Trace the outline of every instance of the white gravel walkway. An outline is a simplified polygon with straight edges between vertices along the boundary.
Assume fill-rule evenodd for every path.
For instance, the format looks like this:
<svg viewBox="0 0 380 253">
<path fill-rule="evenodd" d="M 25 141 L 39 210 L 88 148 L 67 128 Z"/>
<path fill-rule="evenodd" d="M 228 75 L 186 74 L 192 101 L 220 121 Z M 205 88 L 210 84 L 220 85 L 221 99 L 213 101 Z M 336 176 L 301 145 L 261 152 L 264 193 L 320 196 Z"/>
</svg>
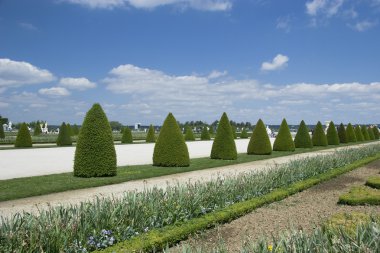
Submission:
<svg viewBox="0 0 380 253">
<path fill-rule="evenodd" d="M 141 191 L 145 188 L 150 188 L 155 186 L 163 188 L 169 185 L 185 183 L 191 181 L 208 181 L 220 176 L 230 175 L 243 172 L 254 171 L 259 171 L 269 167 L 269 165 L 286 163 L 291 160 L 331 153 L 339 149 L 343 149 L 347 147 L 342 147 L 335 149 L 330 149 L 319 151 L 293 155 L 258 161 L 221 167 L 190 172 L 170 175 L 143 180 L 131 181 L 119 184 L 71 191 L 27 198 L 16 200 L 0 202 L 0 216 L 7 217 L 18 212 L 25 211 L 33 213 L 47 208 L 50 206 L 77 204 L 84 201 L 91 200 L 97 197 L 111 197 L 109 196 L 120 197 L 125 191 Z M 373 143 L 355 145 L 350 147 L 357 147 L 367 145 L 372 145 Z"/>
</svg>

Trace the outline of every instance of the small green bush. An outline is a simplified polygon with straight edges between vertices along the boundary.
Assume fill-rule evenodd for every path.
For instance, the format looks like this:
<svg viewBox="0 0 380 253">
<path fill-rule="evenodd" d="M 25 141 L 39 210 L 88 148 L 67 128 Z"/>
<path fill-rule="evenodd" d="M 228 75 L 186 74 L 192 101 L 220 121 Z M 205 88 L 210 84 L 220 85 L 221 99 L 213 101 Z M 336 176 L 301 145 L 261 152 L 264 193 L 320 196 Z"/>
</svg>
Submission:
<svg viewBox="0 0 380 253">
<path fill-rule="evenodd" d="M 59 134 L 56 142 L 57 146 L 71 146 L 72 144 L 71 133 L 71 128 L 70 128 L 63 122 L 60 127 L 59 132 Z"/>
<path fill-rule="evenodd" d="M 247 148 L 247 154 L 252 155 L 250 154 L 263 155 L 270 155 L 272 152 L 272 146 L 268 135 L 266 129 L 264 122 L 260 119 L 257 122 L 252 134 L 249 144 Z"/>
<path fill-rule="evenodd" d="M 355 131 L 351 123 L 350 122 L 347 126 L 346 132 L 347 136 L 347 142 L 349 143 L 353 142 L 357 142 L 357 140 L 356 136 Z"/>
<path fill-rule="evenodd" d="M 153 159 L 153 166 L 170 167 L 186 167 L 190 165 L 189 152 L 182 133 L 173 114 L 170 112 L 164 122 L 159 134 L 157 141 L 154 148 Z"/>
<path fill-rule="evenodd" d="M 328 145 L 327 138 L 324 132 L 322 125 L 320 121 L 318 121 L 313 133 L 312 137 L 312 141 L 314 146 L 326 146 Z"/>
<path fill-rule="evenodd" d="M 358 142 L 364 141 L 364 138 L 360 125 L 357 125 L 355 128 L 355 135 Z"/>
<path fill-rule="evenodd" d="M 29 129 L 25 122 L 23 123 L 22 123 L 18 132 L 15 143 L 15 147 L 32 147 L 32 141 Z"/>
<path fill-rule="evenodd" d="M 242 133 L 241 131 L 240 138 L 243 139 L 247 139 L 248 138 L 248 134 L 246 128 L 243 128 Z"/>
<path fill-rule="evenodd" d="M 379 130 L 377 126 L 374 126 L 373 129 L 374 134 L 375 138 L 375 139 L 379 139 L 380 137 L 380 135 Z"/>
<path fill-rule="evenodd" d="M 235 126 L 231 126 L 234 139 L 237 139 L 237 128 Z"/>
<path fill-rule="evenodd" d="M 42 130 L 40 124 L 39 120 L 38 122 L 37 120 L 35 127 L 33 135 L 36 136 L 38 136 L 42 134 Z"/>
<path fill-rule="evenodd" d="M 185 141 L 195 141 L 195 137 L 192 129 L 190 126 L 187 126 L 185 132 Z"/>
<path fill-rule="evenodd" d="M 348 143 L 347 134 L 346 130 L 343 124 L 344 123 L 341 123 L 338 128 L 338 134 L 340 143 Z"/>
<path fill-rule="evenodd" d="M 0 122 L 0 139 L 4 139 L 5 138 L 5 134 L 4 129 L 2 124 Z"/>
<path fill-rule="evenodd" d="M 327 136 L 328 145 L 339 145 L 339 137 L 334 123 L 332 120 L 329 124 L 327 131 L 326 138 Z"/>
<path fill-rule="evenodd" d="M 117 174 L 117 166 L 116 153 L 114 145 L 112 131 L 108 119 L 101 106 L 96 103 L 92 107 L 87 113 L 82 125 L 78 138 L 76 148 L 74 162 L 74 176 L 83 177 L 91 177 L 114 176 Z"/>
<path fill-rule="evenodd" d="M 375 140 L 375 136 L 373 130 L 373 128 L 369 126 L 368 125 L 367 132 L 368 130 L 369 139 L 371 140 Z"/>
<path fill-rule="evenodd" d="M 276 151 L 294 151 L 295 149 L 295 145 L 285 118 L 283 120 L 280 126 L 278 134 L 274 142 L 273 146 L 273 150 Z"/>
<path fill-rule="evenodd" d="M 133 143 L 133 139 L 131 129 L 129 127 L 125 127 L 123 130 L 122 138 L 121 139 L 121 143 L 125 144 L 129 144 Z"/>
<path fill-rule="evenodd" d="M 149 129 L 147 133 L 146 140 L 147 143 L 154 143 L 156 142 L 155 131 L 153 125 L 150 125 Z"/>
<path fill-rule="evenodd" d="M 224 112 L 219 122 L 218 128 L 217 129 L 216 136 L 213 143 L 210 157 L 212 159 L 235 160 L 237 159 L 237 152 L 232 130 L 229 120 L 226 113 Z"/>
<path fill-rule="evenodd" d="M 211 139 L 210 134 L 206 126 L 204 126 L 201 133 L 201 140 L 209 140 Z"/>
<path fill-rule="evenodd" d="M 313 146 L 313 145 L 309 132 L 309 130 L 304 121 L 303 119 L 301 122 L 294 140 L 295 146 L 297 148 L 312 148 Z"/>
<path fill-rule="evenodd" d="M 361 127 L 361 131 L 363 135 L 363 140 L 366 141 L 370 140 L 369 134 L 367 128 L 367 126 L 363 125 Z"/>
<path fill-rule="evenodd" d="M 215 133 L 214 131 L 214 127 L 212 126 L 210 126 L 209 131 L 210 137 L 213 137 Z"/>
</svg>

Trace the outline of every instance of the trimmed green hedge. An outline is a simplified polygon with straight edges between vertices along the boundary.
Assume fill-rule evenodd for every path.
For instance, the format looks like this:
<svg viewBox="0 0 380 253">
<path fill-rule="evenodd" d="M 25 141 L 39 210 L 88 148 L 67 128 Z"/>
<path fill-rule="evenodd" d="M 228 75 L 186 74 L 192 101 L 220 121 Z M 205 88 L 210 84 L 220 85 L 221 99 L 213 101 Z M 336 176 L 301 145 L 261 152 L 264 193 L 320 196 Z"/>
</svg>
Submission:
<svg viewBox="0 0 380 253">
<path fill-rule="evenodd" d="M 273 150 L 276 151 L 294 151 L 295 149 L 295 145 L 292 137 L 287 123 L 285 118 L 284 118 L 280 126 L 278 134 L 274 142 L 273 146 Z"/>
<path fill-rule="evenodd" d="M 326 136 L 328 143 L 328 145 L 339 145 L 340 143 L 338 134 L 334 123 L 332 120 L 329 124 L 327 131 Z"/>
<path fill-rule="evenodd" d="M 380 189 L 380 176 L 372 176 L 368 178 L 366 182 L 366 185 L 373 188 Z"/>
<path fill-rule="evenodd" d="M 116 165 L 117 167 L 116 155 L 111 128 L 108 119 L 101 106 L 96 103 L 92 107 L 87 113 L 81 128 L 77 141 L 74 162 L 74 176 L 83 177 L 92 177 L 115 176 L 117 172 Z"/>
<path fill-rule="evenodd" d="M 380 205 L 380 190 L 364 186 L 355 186 L 351 188 L 349 192 L 340 196 L 339 199 L 338 203 L 340 204 L 355 205 Z"/>
<path fill-rule="evenodd" d="M 355 131 L 351 123 L 348 123 L 346 131 L 347 137 L 347 142 L 349 143 L 353 142 L 357 142 L 357 140 L 356 136 Z"/>
<path fill-rule="evenodd" d="M 375 139 L 379 139 L 380 137 L 380 135 L 379 130 L 377 126 L 374 126 L 373 130 L 375 138 Z"/>
<path fill-rule="evenodd" d="M 233 134 L 232 130 L 227 114 L 224 112 L 220 119 L 216 134 L 216 136 L 213 142 L 210 158 L 212 159 L 235 160 L 237 159 L 237 152 Z"/>
<path fill-rule="evenodd" d="M 164 122 L 159 134 L 157 141 L 154 148 L 153 159 L 153 166 L 172 167 L 186 167 L 190 165 L 189 152 L 182 133 L 173 114 L 170 112 Z"/>
<path fill-rule="evenodd" d="M 376 160 L 380 159 L 380 154 L 376 156 L 365 158 L 343 167 L 337 168 L 311 178 L 293 184 L 288 187 L 275 190 L 268 194 L 242 202 L 237 203 L 218 211 L 206 214 L 198 218 L 194 218 L 186 222 L 183 222 L 157 229 L 152 230 L 149 232 L 135 237 L 129 240 L 119 243 L 114 246 L 95 252 L 102 253 L 125 252 L 156 252 L 167 247 L 167 245 L 172 245 L 187 238 L 190 234 L 213 227 L 217 224 L 225 223 L 240 217 L 266 204 L 282 200 L 292 195 L 302 191 L 320 183 L 328 180 L 355 169 Z"/>
<path fill-rule="evenodd" d="M 326 146 L 328 145 L 327 138 L 324 132 L 322 125 L 320 121 L 318 121 L 313 133 L 312 137 L 312 141 L 314 146 Z"/>
<path fill-rule="evenodd" d="M 340 143 L 348 143 L 347 137 L 347 133 L 345 128 L 343 124 L 344 123 L 341 123 L 338 128 L 338 134 Z"/>
<path fill-rule="evenodd" d="M 375 137 L 372 127 L 368 126 L 367 130 L 369 135 L 369 139 L 371 140 L 375 140 Z"/>
<path fill-rule="evenodd" d="M 355 128 L 355 135 L 358 142 L 364 141 L 364 137 L 360 126 L 358 124 Z"/>
<path fill-rule="evenodd" d="M 266 155 L 270 155 L 272 152 L 272 146 L 268 135 L 266 129 L 264 122 L 260 119 L 257 122 L 252 134 L 249 144 L 247 148 L 247 154 Z"/>
<path fill-rule="evenodd" d="M 185 137 L 184 137 L 186 141 L 195 141 L 195 137 L 192 129 L 190 126 L 187 126 L 185 132 Z"/>
<path fill-rule="evenodd" d="M 209 140 L 211 139 L 210 134 L 206 126 L 204 126 L 201 133 L 201 140 Z"/>
<path fill-rule="evenodd" d="M 129 127 L 125 127 L 123 130 L 122 138 L 121 139 L 121 143 L 125 144 L 129 144 L 133 143 L 132 131 L 131 130 Z"/>
<path fill-rule="evenodd" d="M 59 132 L 59 136 L 58 134 L 57 140 L 56 142 L 57 146 L 72 146 L 72 142 L 70 130 L 67 125 L 63 122 L 60 127 Z"/>
<path fill-rule="evenodd" d="M 21 125 L 16 138 L 15 145 L 16 148 L 21 147 L 32 147 L 32 139 L 28 127 L 25 122 L 21 124 Z"/>
<path fill-rule="evenodd" d="M 248 137 L 248 133 L 246 129 L 247 128 L 243 128 L 242 133 L 241 131 L 240 138 L 243 139 L 247 139 Z"/>
<path fill-rule="evenodd" d="M 35 127 L 33 135 L 36 136 L 38 136 L 42 134 L 42 130 L 40 124 L 39 120 L 38 122 L 37 120 Z"/>
<path fill-rule="evenodd" d="M 154 143 L 156 142 L 155 131 L 155 130 L 152 124 L 151 124 L 147 133 L 146 140 L 147 143 Z"/>
<path fill-rule="evenodd" d="M 366 141 L 370 140 L 370 137 L 368 131 L 367 126 L 363 125 L 361 127 L 361 131 L 363 135 L 364 141 Z"/>
<path fill-rule="evenodd" d="M 234 139 L 237 139 L 237 128 L 236 127 L 231 125 L 233 135 Z"/>
<path fill-rule="evenodd" d="M 294 140 L 295 146 L 297 148 L 313 148 L 313 144 L 309 133 L 309 130 L 304 121 L 303 119 L 300 123 L 297 133 Z"/>
</svg>

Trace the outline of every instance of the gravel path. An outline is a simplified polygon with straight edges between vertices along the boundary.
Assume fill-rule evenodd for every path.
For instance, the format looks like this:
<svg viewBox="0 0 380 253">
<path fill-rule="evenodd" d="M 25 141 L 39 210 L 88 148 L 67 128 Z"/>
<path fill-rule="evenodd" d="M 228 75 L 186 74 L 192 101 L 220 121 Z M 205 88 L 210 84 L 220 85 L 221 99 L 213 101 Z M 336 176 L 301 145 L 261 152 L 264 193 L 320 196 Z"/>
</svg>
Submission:
<svg viewBox="0 0 380 253">
<path fill-rule="evenodd" d="M 377 161 L 328 181 L 320 184 L 302 192 L 289 197 L 281 201 L 267 205 L 227 224 L 221 225 L 215 228 L 194 236 L 180 244 L 188 244 L 197 247 L 201 246 L 210 250 L 217 244 L 218 240 L 222 239 L 230 252 L 239 252 L 243 241 L 250 240 L 256 240 L 264 235 L 269 236 L 273 233 L 275 236 L 280 231 L 292 229 L 301 229 L 307 232 L 312 231 L 315 226 L 322 223 L 328 218 L 337 213 L 349 212 L 380 213 L 380 206 L 350 206 L 337 204 L 340 195 L 347 192 L 353 185 L 363 185 L 369 176 L 376 175 L 380 172 L 380 161 Z M 180 252 L 181 247 L 177 245 L 177 248 L 173 248 L 171 252 Z"/>
<path fill-rule="evenodd" d="M 125 191 L 141 191 L 145 188 L 157 187 L 164 188 L 168 185 L 180 183 L 185 183 L 191 181 L 208 181 L 214 179 L 219 176 L 225 176 L 243 172 L 254 171 L 260 171 L 274 164 L 280 164 L 288 162 L 289 160 L 331 153 L 338 149 L 343 149 L 346 147 L 342 147 L 335 149 L 329 149 L 316 152 L 306 153 L 287 156 L 264 160 L 215 168 L 170 175 L 143 180 L 130 181 L 124 183 L 98 187 L 63 192 L 15 200 L 0 202 L 0 216 L 8 217 L 18 212 L 25 211 L 33 213 L 45 209 L 49 206 L 76 204 L 87 200 L 91 200 L 99 196 L 106 197 L 113 196 L 117 197 L 122 196 Z M 354 146 L 358 147 L 366 145 L 371 145 L 374 143 L 368 143 Z"/>
</svg>

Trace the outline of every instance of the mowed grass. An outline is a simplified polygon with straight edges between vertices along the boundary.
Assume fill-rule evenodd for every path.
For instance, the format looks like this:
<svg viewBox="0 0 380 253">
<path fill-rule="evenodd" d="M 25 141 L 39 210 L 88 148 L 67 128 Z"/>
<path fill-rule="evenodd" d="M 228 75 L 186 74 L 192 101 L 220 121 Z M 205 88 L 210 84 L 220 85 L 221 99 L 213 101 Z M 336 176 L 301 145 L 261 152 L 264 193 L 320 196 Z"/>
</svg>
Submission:
<svg viewBox="0 0 380 253">
<path fill-rule="evenodd" d="M 145 179 L 167 175 L 218 167 L 267 159 L 308 152 L 313 152 L 326 149 L 351 145 L 343 144 L 345 145 L 322 147 L 315 147 L 312 149 L 297 149 L 293 152 L 275 151 L 270 155 L 256 155 L 238 154 L 238 160 L 214 160 L 207 157 L 192 159 L 189 167 L 157 167 L 150 165 L 123 166 L 118 168 L 117 176 L 113 177 L 87 178 L 82 178 L 74 177 L 72 173 L 65 173 L 21 178 L 4 180 L 0 180 L 0 201 L 4 201 L 42 195 L 66 191 L 121 183 L 133 180 Z M 360 143 L 353 143 L 352 145 Z"/>
</svg>

